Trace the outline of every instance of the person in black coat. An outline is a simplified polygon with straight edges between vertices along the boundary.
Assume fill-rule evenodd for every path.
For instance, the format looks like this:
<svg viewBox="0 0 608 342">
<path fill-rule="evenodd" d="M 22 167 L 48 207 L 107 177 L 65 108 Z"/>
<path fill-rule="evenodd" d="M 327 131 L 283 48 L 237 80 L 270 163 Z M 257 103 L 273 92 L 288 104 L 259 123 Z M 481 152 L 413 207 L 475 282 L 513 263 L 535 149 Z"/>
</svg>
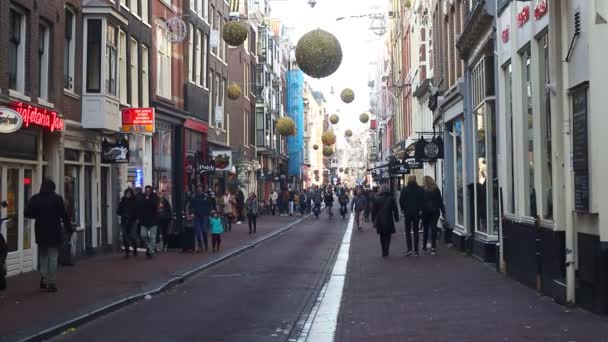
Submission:
<svg viewBox="0 0 608 342">
<path fill-rule="evenodd" d="M 443 201 L 442 195 L 433 178 L 429 176 L 424 176 L 422 182 L 422 186 L 424 190 L 424 203 L 422 219 L 423 225 L 423 250 L 426 251 L 429 232 L 431 233 L 431 254 L 436 256 L 437 225 L 438 220 L 441 213 L 445 218 L 445 207 Z"/>
<path fill-rule="evenodd" d="M 121 229 L 125 254 L 125 258 L 130 258 L 130 247 L 133 247 L 133 255 L 137 257 L 137 245 L 136 204 L 135 195 L 133 189 L 129 188 L 124 191 L 124 193 L 118 207 L 117 214 L 121 219 Z"/>
<path fill-rule="evenodd" d="M 153 192 L 153 188 L 149 185 L 145 187 L 145 192 L 142 198 L 137 200 L 137 214 L 138 220 L 141 225 L 141 238 L 144 242 L 146 246 L 146 254 L 148 258 L 152 258 L 155 250 L 156 242 L 156 231 L 158 227 L 158 216 L 159 200 L 157 195 Z"/>
<path fill-rule="evenodd" d="M 70 235 L 73 231 L 65 206 L 63 198 L 55 192 L 55 185 L 53 181 L 49 179 L 44 179 L 40 188 L 40 192 L 31 198 L 25 210 L 25 217 L 36 220 L 35 225 L 36 243 L 38 244 L 39 262 L 39 270 L 41 274 L 40 287 L 51 292 L 57 292 L 56 281 L 56 275 L 58 264 L 58 260 L 59 248 L 63 241 L 65 235 Z"/>
<path fill-rule="evenodd" d="M 215 209 L 212 201 L 208 194 L 204 193 L 201 185 L 197 186 L 197 191 L 190 203 L 190 211 L 194 216 L 194 223 L 196 243 L 196 252 L 202 252 L 203 250 L 208 251 L 208 237 L 210 217 L 211 211 Z"/>
<path fill-rule="evenodd" d="M 166 251 L 168 247 L 169 226 L 173 218 L 173 214 L 171 205 L 168 199 L 169 195 L 166 191 L 162 191 L 159 197 L 158 220 L 158 228 L 156 234 L 156 243 L 157 245 L 156 250 L 157 252 L 161 250 Z M 162 236 L 162 245 L 161 242 L 161 234 Z"/>
<path fill-rule="evenodd" d="M 419 253 L 419 231 L 420 219 L 422 212 L 424 200 L 424 189 L 417 184 L 415 175 L 409 175 L 407 186 L 401 189 L 399 202 L 401 209 L 404 214 L 407 251 L 405 255 L 409 256 L 413 254 L 418 257 Z M 412 249 L 412 237 L 413 239 L 413 251 Z"/>
<path fill-rule="evenodd" d="M 371 218 L 376 230 L 380 237 L 381 248 L 383 257 L 387 257 L 389 254 L 390 243 L 392 234 L 396 233 L 395 222 L 399 222 L 399 213 L 397 205 L 388 185 L 383 185 L 379 194 L 374 198 L 371 213 Z"/>
</svg>

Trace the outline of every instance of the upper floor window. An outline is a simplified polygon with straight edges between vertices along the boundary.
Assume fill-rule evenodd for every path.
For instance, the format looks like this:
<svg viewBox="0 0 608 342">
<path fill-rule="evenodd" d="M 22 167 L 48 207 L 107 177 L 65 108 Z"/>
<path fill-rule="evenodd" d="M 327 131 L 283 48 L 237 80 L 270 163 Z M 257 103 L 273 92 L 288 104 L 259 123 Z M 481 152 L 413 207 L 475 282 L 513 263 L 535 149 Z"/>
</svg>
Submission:
<svg viewBox="0 0 608 342">
<path fill-rule="evenodd" d="M 117 92 L 118 58 L 118 31 L 116 27 L 112 25 L 108 24 L 106 32 L 106 47 L 105 64 L 107 69 L 105 79 L 106 89 L 106 93 L 109 95 L 117 96 Z"/>
<path fill-rule="evenodd" d="M 161 96 L 167 99 L 171 99 L 171 73 L 172 61 L 171 44 L 168 37 L 169 33 L 164 23 L 159 23 L 157 30 L 157 42 L 158 46 L 157 65 L 157 95 Z"/>
<path fill-rule="evenodd" d="M 101 43 L 102 23 L 102 19 L 87 19 L 87 40 L 85 54 L 86 52 L 86 91 L 89 93 L 101 93 L 101 81 L 100 77 L 101 73 L 101 55 L 102 47 Z"/>
<path fill-rule="evenodd" d="M 75 15 L 73 11 L 66 7 L 64 11 L 65 13 L 64 47 L 64 89 L 74 92 L 75 59 Z"/>
<path fill-rule="evenodd" d="M 50 64 L 50 27 L 47 22 L 41 21 L 39 28 L 39 42 L 38 46 L 39 66 L 39 73 L 38 77 L 39 85 L 39 98 L 48 101 L 49 99 L 49 76 L 50 72 L 49 68 Z"/>
<path fill-rule="evenodd" d="M 141 102 L 142 107 L 149 107 L 149 50 L 146 46 L 142 46 L 141 53 L 141 89 L 142 95 L 141 93 L 142 104 Z"/>
<path fill-rule="evenodd" d="M 25 83 L 25 54 L 26 32 L 26 18 L 24 14 L 11 7 L 10 13 L 9 26 L 9 88 L 19 92 L 24 93 Z"/>
<path fill-rule="evenodd" d="M 130 43 L 130 75 L 131 103 L 132 107 L 139 107 L 139 82 L 138 59 L 138 42 L 132 39 Z"/>
<path fill-rule="evenodd" d="M 190 0 L 190 7 L 191 11 L 195 13 L 200 17 L 206 20 L 207 20 L 207 16 L 208 10 L 209 5 L 208 0 Z"/>
</svg>

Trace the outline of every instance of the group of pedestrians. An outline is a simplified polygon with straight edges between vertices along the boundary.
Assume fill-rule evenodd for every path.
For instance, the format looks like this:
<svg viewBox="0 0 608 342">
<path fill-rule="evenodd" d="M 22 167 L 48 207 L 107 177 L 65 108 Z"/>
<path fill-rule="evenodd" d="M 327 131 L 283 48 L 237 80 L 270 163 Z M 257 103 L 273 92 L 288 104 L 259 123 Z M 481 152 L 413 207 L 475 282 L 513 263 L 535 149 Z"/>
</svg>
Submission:
<svg viewBox="0 0 608 342">
<path fill-rule="evenodd" d="M 302 216 L 308 213 L 310 213 L 313 208 L 313 204 L 312 204 L 314 192 L 311 190 L 303 190 L 299 191 L 290 188 L 286 189 L 282 189 L 280 193 L 275 190 L 270 194 L 269 203 L 271 213 L 274 217 L 278 211 L 279 216 Z"/>
<path fill-rule="evenodd" d="M 403 214 L 405 223 L 406 247 L 406 256 L 419 256 L 419 228 L 421 223 L 423 228 L 423 235 L 422 250 L 426 252 L 430 233 L 431 248 L 430 253 L 436 256 L 437 226 L 440 215 L 445 215 L 445 209 L 441 193 L 433 178 L 425 175 L 422 180 L 422 186 L 418 185 L 415 175 L 409 175 L 407 185 L 401 189 L 399 199 L 399 206 L 388 185 L 382 185 L 378 194 L 373 197 L 372 221 L 380 237 L 382 256 L 387 257 L 389 252 L 391 237 L 396 231 L 395 222 L 399 222 L 399 208 Z"/>
</svg>

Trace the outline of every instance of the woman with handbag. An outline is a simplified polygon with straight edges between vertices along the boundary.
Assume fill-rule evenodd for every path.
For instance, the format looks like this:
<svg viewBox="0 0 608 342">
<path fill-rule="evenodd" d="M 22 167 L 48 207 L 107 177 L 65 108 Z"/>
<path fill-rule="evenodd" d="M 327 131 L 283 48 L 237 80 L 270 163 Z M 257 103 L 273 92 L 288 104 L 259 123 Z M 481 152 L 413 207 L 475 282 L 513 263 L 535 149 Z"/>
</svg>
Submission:
<svg viewBox="0 0 608 342">
<path fill-rule="evenodd" d="M 172 209 L 166 192 L 161 192 L 159 198 L 158 219 L 159 229 L 157 230 L 156 239 L 157 246 L 156 248 L 157 252 L 161 251 L 166 251 L 168 246 L 169 227 L 172 220 Z M 161 234 L 162 236 L 162 246 L 161 243 Z"/>
</svg>

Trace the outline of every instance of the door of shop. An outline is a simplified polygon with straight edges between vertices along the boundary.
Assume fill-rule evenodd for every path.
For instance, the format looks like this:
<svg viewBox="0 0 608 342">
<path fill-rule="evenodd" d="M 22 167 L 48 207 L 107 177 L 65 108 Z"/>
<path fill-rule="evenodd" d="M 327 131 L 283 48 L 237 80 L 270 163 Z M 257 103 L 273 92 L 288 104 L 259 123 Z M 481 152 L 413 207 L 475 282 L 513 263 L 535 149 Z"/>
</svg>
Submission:
<svg viewBox="0 0 608 342">
<path fill-rule="evenodd" d="M 34 269 L 33 234 L 33 221 L 24 217 L 24 209 L 32 195 L 32 185 L 34 173 L 32 166 L 0 163 L 0 199 L 8 201 L 8 208 L 1 209 L 0 216 L 9 218 L 11 219 L 2 226 L 2 233 L 6 238 L 9 251 L 7 261 L 8 276 L 30 271 Z"/>
</svg>

